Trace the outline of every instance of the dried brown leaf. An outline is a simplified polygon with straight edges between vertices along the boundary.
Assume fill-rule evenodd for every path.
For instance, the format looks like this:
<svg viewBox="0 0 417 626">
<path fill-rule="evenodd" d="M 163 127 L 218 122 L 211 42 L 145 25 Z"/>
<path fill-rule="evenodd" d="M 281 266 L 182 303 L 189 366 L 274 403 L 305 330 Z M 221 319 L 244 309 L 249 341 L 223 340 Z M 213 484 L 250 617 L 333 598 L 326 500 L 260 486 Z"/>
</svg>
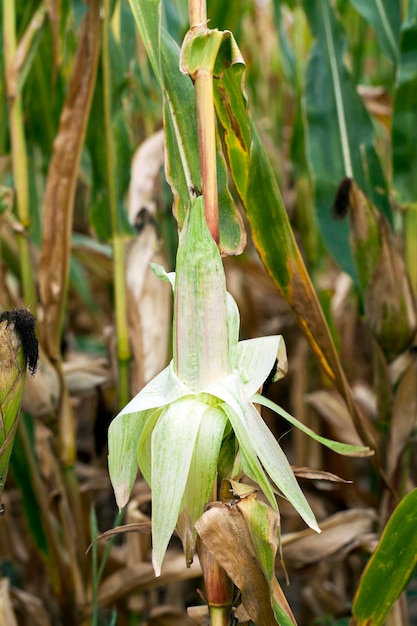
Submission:
<svg viewBox="0 0 417 626">
<path fill-rule="evenodd" d="M 344 479 L 336 475 L 329 472 L 314 469 L 306 467 L 298 467 L 292 466 L 295 475 L 300 478 L 305 478 L 311 480 L 318 480 L 334 482 L 351 483 L 352 481 Z"/>
<path fill-rule="evenodd" d="M 241 592 L 242 596 L 242 601 L 248 613 L 258 626 L 270 626 L 276 622 L 271 604 L 270 590 L 267 582 L 258 560 L 248 527 L 244 516 L 236 505 L 216 503 L 216 505 L 207 510 L 195 525 L 201 539 Z M 241 504 L 247 500 L 243 499 Z"/>
<path fill-rule="evenodd" d="M 136 393 L 167 365 L 168 353 L 171 324 L 171 313 L 172 291 L 170 285 L 156 276 L 150 268 L 151 262 L 165 266 L 166 262 L 160 249 L 160 243 L 153 223 L 149 220 L 139 234 L 137 238 L 130 244 L 126 259 L 126 275 L 128 307 L 128 324 L 133 356 L 132 381 L 132 394 Z"/>
<path fill-rule="evenodd" d="M 112 379 L 112 373 L 110 369 L 108 360 L 105 358 L 96 358 L 83 353 L 71 353 L 70 360 L 63 362 L 62 366 L 68 391 L 73 395 L 81 395 L 86 393 L 90 393 L 97 387 L 106 383 L 110 383 Z"/>
<path fill-rule="evenodd" d="M 370 533 L 377 520 L 377 513 L 371 509 L 352 509 L 338 513 L 319 523 L 322 533 L 318 535 L 309 529 L 298 532 L 283 535 L 281 539 L 284 561 L 288 567 L 299 568 L 312 563 L 319 562 L 334 556 L 340 551 L 348 549 L 350 545 L 356 543 L 361 536 Z"/>
<path fill-rule="evenodd" d="M 39 272 L 39 282 L 41 301 L 43 308 L 42 330 L 43 344 L 48 355 L 55 359 L 59 359 L 60 349 L 60 337 L 68 277 L 70 254 L 73 206 L 79 163 L 90 109 L 97 70 L 100 46 L 100 0 L 88 0 L 88 9 L 82 24 L 74 67 L 65 103 L 61 115 L 58 133 L 54 143 L 54 151 L 49 168 L 45 192 L 43 218 L 43 236 Z"/>
<path fill-rule="evenodd" d="M 404 450 L 409 441 L 417 422 L 417 370 L 416 363 L 410 361 L 409 365 L 402 377 L 399 383 L 394 399 L 390 424 L 390 433 L 387 453 L 388 473 L 390 477 L 394 474 Z"/>
<path fill-rule="evenodd" d="M 201 577 L 201 569 L 196 556 L 192 565 L 188 569 L 184 564 L 184 556 L 182 552 L 181 553 L 170 551 L 165 558 L 161 576 L 155 577 L 153 567 L 151 563 L 142 563 L 132 566 L 122 568 L 117 571 L 106 578 L 100 586 L 99 593 L 99 605 L 104 606 L 113 604 L 114 602 L 136 590 L 144 591 L 158 587 L 162 587 L 179 581 Z"/>
</svg>

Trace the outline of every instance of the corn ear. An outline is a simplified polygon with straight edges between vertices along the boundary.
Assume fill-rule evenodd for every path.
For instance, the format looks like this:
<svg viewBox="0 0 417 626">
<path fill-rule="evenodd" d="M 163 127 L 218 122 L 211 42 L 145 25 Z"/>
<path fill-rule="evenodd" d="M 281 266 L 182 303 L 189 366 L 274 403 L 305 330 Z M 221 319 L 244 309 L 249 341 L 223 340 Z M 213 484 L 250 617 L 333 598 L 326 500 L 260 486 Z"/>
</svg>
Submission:
<svg viewBox="0 0 417 626">
<path fill-rule="evenodd" d="M 18 421 L 25 383 L 27 365 L 34 374 L 37 362 L 38 346 L 34 331 L 35 319 L 26 309 L 21 311 L 3 312 L 0 316 L 0 497 L 3 491 L 7 475 L 8 467 Z"/>
</svg>

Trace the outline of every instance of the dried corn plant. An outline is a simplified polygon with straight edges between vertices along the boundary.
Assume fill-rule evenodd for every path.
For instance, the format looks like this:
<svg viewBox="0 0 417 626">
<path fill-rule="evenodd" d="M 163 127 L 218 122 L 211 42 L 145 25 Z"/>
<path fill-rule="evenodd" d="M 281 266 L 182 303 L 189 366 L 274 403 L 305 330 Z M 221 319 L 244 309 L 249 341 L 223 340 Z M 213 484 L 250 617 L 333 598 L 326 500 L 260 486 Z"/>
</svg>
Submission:
<svg viewBox="0 0 417 626">
<path fill-rule="evenodd" d="M 412 165 L 416 159 L 417 8 L 415 0 L 343 1 L 207 2 L 207 16 L 198 13 L 205 3 L 182 0 L 92 0 L 71 2 L 3 0 L 1 10 L 0 100 L 3 124 L 0 129 L 0 378 L 2 501 L 6 513 L 0 517 L 1 621 L 10 625 L 205 624 L 216 622 L 210 581 L 222 581 L 223 623 L 256 624 L 383 624 L 401 626 L 415 623 L 416 487 L 417 366 L 416 361 L 416 180 Z M 122 517 L 117 511 L 107 465 L 107 430 L 115 415 L 178 354 L 171 348 L 172 288 L 150 270 L 151 263 L 174 270 L 179 229 L 185 239 L 188 209 L 203 194 L 207 221 L 220 250 L 228 290 L 240 311 L 240 340 L 283 335 L 288 352 L 288 372 L 277 384 L 268 370 L 262 393 L 251 397 L 284 454 L 309 507 L 291 504 L 294 491 L 275 490 L 277 479 L 258 445 L 259 469 L 249 451 L 257 436 L 251 430 L 222 431 L 216 490 L 199 490 L 202 500 L 188 518 L 183 514 L 169 543 L 160 577 L 155 578 L 151 560 L 160 565 L 162 544 L 152 528 L 163 517 L 164 493 L 176 491 L 168 479 L 154 484 L 146 460 L 140 466 L 154 493 L 132 463 L 131 497 Z M 18 312 L 37 317 L 39 356 L 35 375 L 25 374 L 27 356 L 15 331 Z M 332 440 L 374 452 L 371 457 L 334 454 Z M 181 539 L 189 558 L 196 542 L 200 559 L 186 568 Z M 299 513 L 317 521 L 321 534 L 307 528 Z M 154 424 L 149 424 L 140 448 L 145 454 Z M 18 374 L 10 396 L 8 362 Z M 12 363 L 5 353 L 12 346 L 17 359 Z M 208 327 L 223 319 L 219 308 Z M 280 515 L 267 507 L 275 497 Z M 239 444 L 240 460 L 230 461 Z M 194 479 L 201 467 L 193 458 Z M 216 203 L 219 208 L 219 228 L 216 234 Z M 263 535 L 253 528 L 262 521 Z M 171 535 L 172 519 L 164 532 Z"/>
</svg>

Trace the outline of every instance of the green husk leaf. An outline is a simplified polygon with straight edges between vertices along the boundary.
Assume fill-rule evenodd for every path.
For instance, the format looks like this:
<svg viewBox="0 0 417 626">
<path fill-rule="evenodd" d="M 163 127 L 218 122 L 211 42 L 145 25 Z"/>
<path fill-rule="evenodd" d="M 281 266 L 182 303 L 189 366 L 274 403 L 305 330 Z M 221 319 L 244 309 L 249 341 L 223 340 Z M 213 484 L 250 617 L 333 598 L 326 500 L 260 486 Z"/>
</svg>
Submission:
<svg viewBox="0 0 417 626">
<path fill-rule="evenodd" d="M 223 410 L 217 407 L 208 407 L 202 418 L 194 448 L 186 487 L 182 498 L 181 511 L 177 525 L 177 531 L 183 543 L 187 564 L 191 564 L 195 550 L 196 534 L 194 524 L 204 511 L 204 506 L 210 501 L 217 472 L 217 466 L 220 448 L 227 422 L 227 418 Z"/>
<path fill-rule="evenodd" d="M 219 251 L 205 221 L 203 197 L 193 199 L 188 218 L 180 234 L 177 257 L 174 305 L 174 365 L 178 376 L 190 389 L 197 392 L 212 382 L 221 378 L 228 374 L 230 370 L 228 354 L 227 310 L 225 276 Z"/>
<path fill-rule="evenodd" d="M 190 468 L 193 451 L 201 421 L 208 406 L 192 397 L 186 397 L 172 403 L 163 411 L 152 433 L 152 474 L 151 478 L 152 498 L 152 538 L 153 546 L 152 561 L 156 576 L 160 576 L 162 564 L 169 541 L 176 525 L 181 508 L 181 504 Z"/>
</svg>

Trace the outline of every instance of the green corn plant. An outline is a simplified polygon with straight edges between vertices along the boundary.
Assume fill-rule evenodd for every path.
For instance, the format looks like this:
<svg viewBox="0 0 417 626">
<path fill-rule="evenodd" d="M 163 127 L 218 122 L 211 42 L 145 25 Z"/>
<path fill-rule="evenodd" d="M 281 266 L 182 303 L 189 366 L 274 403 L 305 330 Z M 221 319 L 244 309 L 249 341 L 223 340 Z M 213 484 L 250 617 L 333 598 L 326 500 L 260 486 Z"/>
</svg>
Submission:
<svg viewBox="0 0 417 626">
<path fill-rule="evenodd" d="M 119 508 L 126 506 L 139 467 L 152 489 L 153 501 L 153 563 L 156 575 L 160 575 L 165 553 L 175 526 L 182 539 L 188 564 L 192 561 L 196 537 L 194 524 L 203 512 L 213 490 L 221 447 L 226 434 L 233 430 L 239 449 L 239 461 L 232 473 L 238 475 L 241 468 L 262 490 L 271 506 L 277 510 L 275 494 L 277 490 L 287 498 L 310 527 L 319 531 L 314 515 L 299 486 L 283 451 L 255 408 L 254 401 L 267 404 L 300 426 L 296 420 L 257 393 L 278 359 L 278 366 L 285 358 L 285 347 L 281 335 L 239 341 L 239 314 L 236 303 L 226 289 L 221 257 L 205 221 L 203 198 L 194 199 L 181 234 L 177 256 L 176 274 L 166 274 L 162 268 L 156 268 L 157 273 L 170 281 L 174 288 L 174 304 L 173 359 L 167 368 L 149 383 L 116 417 L 109 428 L 109 470 Z M 368 448 L 335 443 L 320 437 L 321 441 L 339 452 L 347 454 L 368 454 Z M 282 370 L 278 367 L 275 380 L 282 376 Z M 316 437 L 311 431 L 302 426 L 303 430 Z"/>
<path fill-rule="evenodd" d="M 8 470 L 9 462 L 17 426 L 26 378 L 26 371 L 28 367 L 32 374 L 35 372 L 38 358 L 38 344 L 35 333 L 35 318 L 28 310 L 19 310 L 17 311 L 5 311 L 0 316 L 0 497 L 3 492 Z"/>
</svg>

